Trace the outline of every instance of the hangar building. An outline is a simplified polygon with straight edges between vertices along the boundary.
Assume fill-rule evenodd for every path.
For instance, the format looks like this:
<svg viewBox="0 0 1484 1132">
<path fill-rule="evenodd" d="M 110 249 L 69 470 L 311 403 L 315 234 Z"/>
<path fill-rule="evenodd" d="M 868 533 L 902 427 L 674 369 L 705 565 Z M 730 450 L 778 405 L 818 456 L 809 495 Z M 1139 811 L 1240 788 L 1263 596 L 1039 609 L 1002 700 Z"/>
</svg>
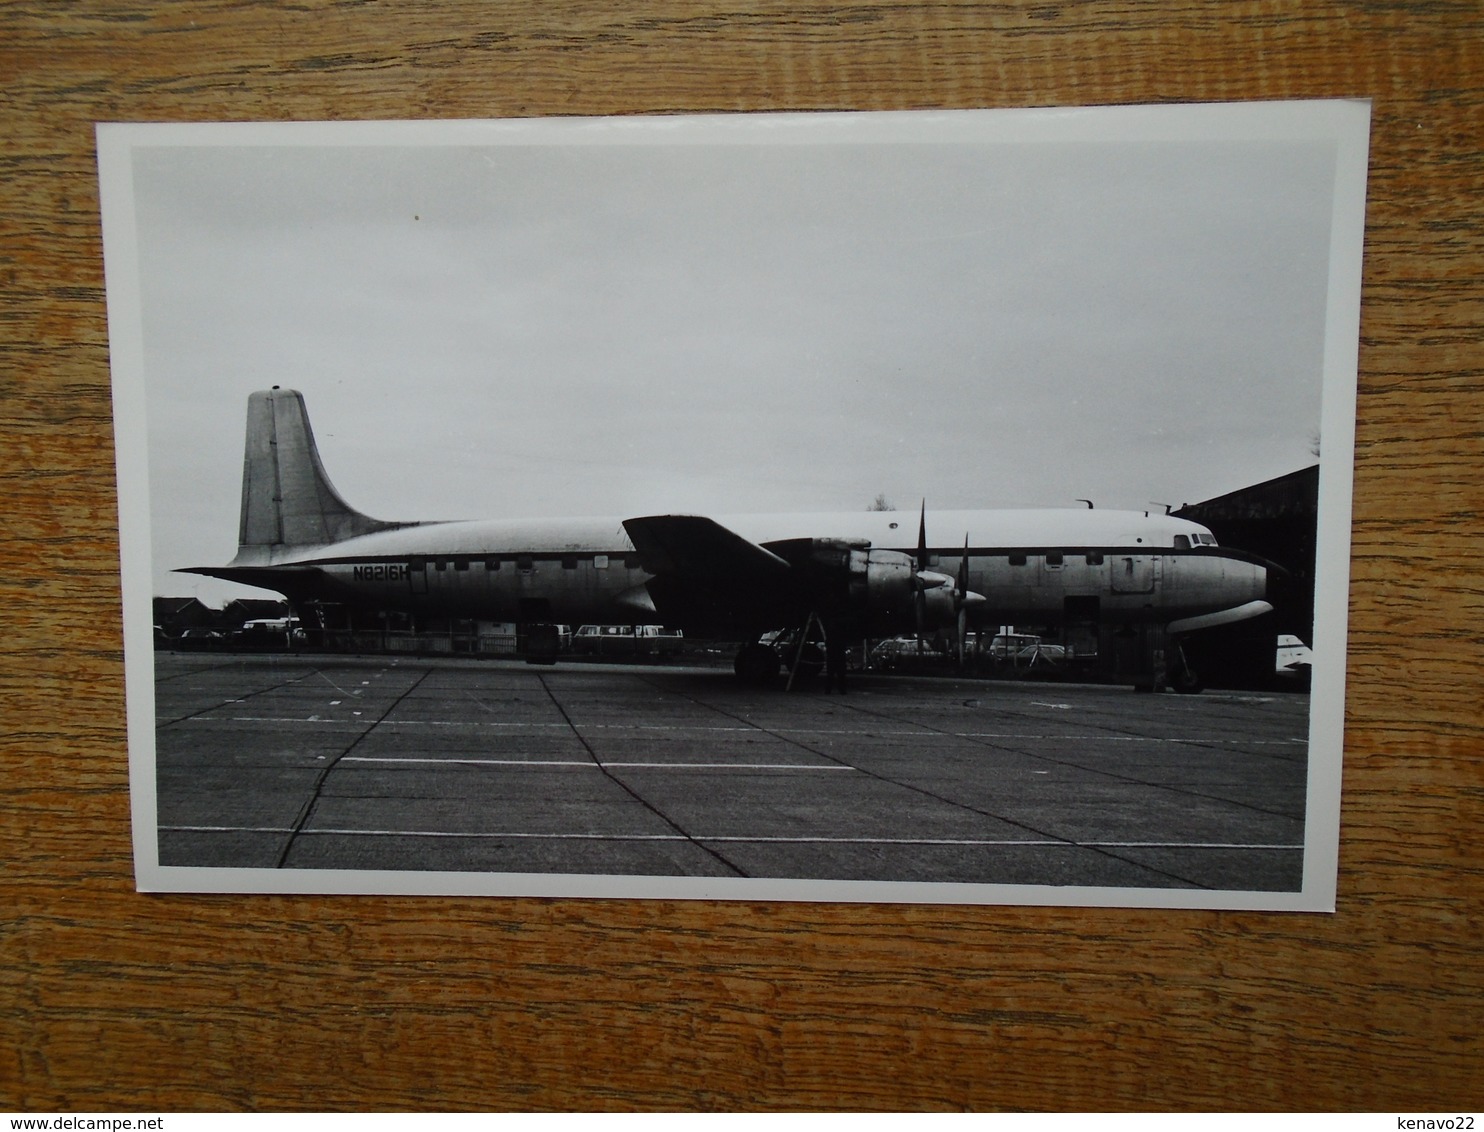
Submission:
<svg viewBox="0 0 1484 1132">
<path fill-rule="evenodd" d="M 1276 588 L 1273 613 L 1244 623 L 1203 633 L 1185 651 L 1210 686 L 1241 687 L 1261 686 L 1271 678 L 1277 635 L 1291 633 L 1311 645 L 1313 640 L 1319 465 L 1315 465 L 1173 511 L 1173 515 L 1207 525 L 1222 546 L 1248 551 L 1278 564 L 1289 573 Z"/>
</svg>

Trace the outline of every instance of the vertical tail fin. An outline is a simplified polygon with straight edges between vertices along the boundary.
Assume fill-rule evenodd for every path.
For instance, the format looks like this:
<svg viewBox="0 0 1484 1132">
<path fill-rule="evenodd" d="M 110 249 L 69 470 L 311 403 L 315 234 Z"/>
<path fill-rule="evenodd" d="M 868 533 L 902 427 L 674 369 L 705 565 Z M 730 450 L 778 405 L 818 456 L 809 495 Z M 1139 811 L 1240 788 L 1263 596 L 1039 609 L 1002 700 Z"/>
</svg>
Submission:
<svg viewBox="0 0 1484 1132">
<path fill-rule="evenodd" d="M 406 525 L 369 518 L 348 505 L 331 484 L 320 460 L 302 395 L 298 391 L 278 388 L 251 393 L 248 404 L 238 555 L 232 565 L 264 565 L 272 562 L 277 550 L 332 543 L 355 536 Z"/>
</svg>

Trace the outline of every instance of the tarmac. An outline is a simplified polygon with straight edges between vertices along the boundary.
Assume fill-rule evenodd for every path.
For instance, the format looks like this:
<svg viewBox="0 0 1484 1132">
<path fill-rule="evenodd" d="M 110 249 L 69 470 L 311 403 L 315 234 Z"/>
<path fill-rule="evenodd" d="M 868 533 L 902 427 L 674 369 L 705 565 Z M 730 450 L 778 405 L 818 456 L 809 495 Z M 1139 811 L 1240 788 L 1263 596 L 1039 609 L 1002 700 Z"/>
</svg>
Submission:
<svg viewBox="0 0 1484 1132">
<path fill-rule="evenodd" d="M 1098 886 L 1291 892 L 1302 887 L 1309 698 L 1287 693 L 1140 694 L 1118 687 L 875 675 L 853 678 L 848 695 L 746 687 L 722 670 L 381 656 L 160 654 L 156 658 L 158 850 L 161 866 L 768 878 Z"/>
</svg>

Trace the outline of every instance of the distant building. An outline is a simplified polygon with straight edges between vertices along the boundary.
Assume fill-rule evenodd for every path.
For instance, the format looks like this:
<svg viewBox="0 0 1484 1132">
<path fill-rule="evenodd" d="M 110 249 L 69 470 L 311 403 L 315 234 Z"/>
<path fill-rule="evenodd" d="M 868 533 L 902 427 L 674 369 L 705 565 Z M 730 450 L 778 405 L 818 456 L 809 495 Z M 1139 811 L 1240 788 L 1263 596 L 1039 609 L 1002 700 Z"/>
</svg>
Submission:
<svg viewBox="0 0 1484 1132">
<path fill-rule="evenodd" d="M 239 629 L 248 621 L 289 618 L 292 614 L 289 605 L 286 601 L 270 599 L 237 599 L 228 603 L 221 612 L 220 621 L 221 626 L 228 629 Z"/>
<path fill-rule="evenodd" d="M 207 606 L 194 597 L 154 597 L 153 602 L 153 624 L 166 638 L 178 638 L 186 629 L 216 628 L 219 623 L 219 611 Z"/>
<path fill-rule="evenodd" d="M 1177 510 L 1172 514 L 1208 526 L 1222 546 L 1247 551 L 1282 566 L 1288 575 L 1270 588 L 1274 614 L 1198 635 L 1191 658 L 1210 683 L 1241 686 L 1265 683 L 1272 675 L 1278 634 L 1293 634 L 1312 646 L 1315 596 L 1315 563 L 1317 540 L 1319 469 L 1316 465 Z"/>
<path fill-rule="evenodd" d="M 1278 589 L 1276 606 L 1277 632 L 1297 634 L 1307 643 L 1312 643 L 1318 508 L 1318 464 L 1274 479 L 1182 508 L 1173 514 L 1208 526 L 1223 546 L 1249 551 L 1279 564 L 1290 574 Z"/>
</svg>

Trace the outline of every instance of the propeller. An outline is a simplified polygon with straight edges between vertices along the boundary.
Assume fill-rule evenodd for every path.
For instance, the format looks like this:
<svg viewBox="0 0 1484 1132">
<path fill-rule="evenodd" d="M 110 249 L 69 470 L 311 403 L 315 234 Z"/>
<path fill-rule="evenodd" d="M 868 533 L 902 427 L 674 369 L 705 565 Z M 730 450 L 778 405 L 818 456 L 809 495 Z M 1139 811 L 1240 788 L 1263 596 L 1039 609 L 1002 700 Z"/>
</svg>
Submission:
<svg viewBox="0 0 1484 1132">
<path fill-rule="evenodd" d="M 914 602 L 917 646 L 917 650 L 920 655 L 923 649 L 927 618 L 927 590 L 941 585 L 940 576 L 928 570 L 928 554 L 926 540 L 925 517 L 925 496 L 921 504 L 918 538 L 915 560 L 916 572 L 914 576 L 915 592 Z"/>
<path fill-rule="evenodd" d="M 928 626 L 928 588 L 925 584 L 925 577 L 928 572 L 928 497 L 924 496 L 922 508 L 917 514 L 917 572 L 913 577 L 913 582 L 918 594 L 913 600 L 913 607 L 917 614 L 917 654 L 922 657 L 923 645 L 923 634 Z"/>
<path fill-rule="evenodd" d="M 919 573 L 926 571 L 928 567 L 928 555 L 926 541 L 925 516 L 925 497 L 921 504 L 917 549 L 916 554 L 916 566 Z"/>
<path fill-rule="evenodd" d="M 986 600 L 980 595 L 968 591 L 968 535 L 966 531 L 963 555 L 956 579 L 929 568 L 925 523 L 925 499 L 920 515 L 914 584 L 916 624 L 918 651 L 922 651 L 929 624 L 930 602 L 935 608 L 934 628 L 951 618 L 956 626 L 959 658 L 962 663 L 966 640 L 968 607 Z"/>
<path fill-rule="evenodd" d="M 962 667 L 966 651 L 968 624 L 973 607 L 984 605 L 987 599 L 982 594 L 969 590 L 969 539 L 966 531 L 965 541 L 954 592 L 954 604 L 959 662 Z"/>
<path fill-rule="evenodd" d="M 960 670 L 964 668 L 966 648 L 968 607 L 970 595 L 968 591 L 968 553 L 969 537 L 966 531 L 964 546 L 955 587 L 954 600 L 956 619 L 956 631 L 957 663 Z"/>
</svg>

